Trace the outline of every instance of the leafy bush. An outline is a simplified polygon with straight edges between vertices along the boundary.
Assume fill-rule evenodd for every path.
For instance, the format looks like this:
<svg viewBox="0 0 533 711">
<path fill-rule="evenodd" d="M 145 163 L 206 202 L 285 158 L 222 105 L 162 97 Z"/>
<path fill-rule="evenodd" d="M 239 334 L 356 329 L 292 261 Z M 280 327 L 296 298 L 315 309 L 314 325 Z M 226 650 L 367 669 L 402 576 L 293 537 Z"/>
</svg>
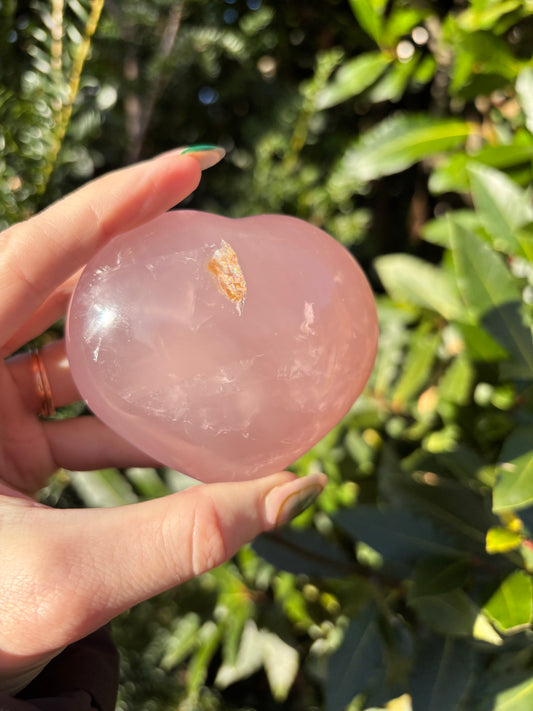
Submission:
<svg viewBox="0 0 533 711">
<path fill-rule="evenodd" d="M 0 7 L 0 61 L 20 64 L 0 85 L 0 157 L 5 177 L 0 192 L 0 220 L 12 222 L 94 173 L 177 143 L 218 141 L 229 148 L 227 163 L 208 174 L 192 205 L 233 215 L 276 210 L 298 215 L 330 231 L 361 259 L 376 289 L 381 330 L 380 350 L 369 386 L 344 421 L 293 467 L 300 475 L 322 468 L 331 482 L 318 504 L 286 529 L 262 536 L 226 565 L 131 611 L 114 624 L 124 663 L 119 709 L 283 709 L 455 711 L 523 711 L 533 704 L 533 655 L 531 648 L 533 545 L 533 339 L 533 210 L 529 188 L 533 155 L 533 5 L 521 0 L 422 3 L 376 0 L 326 1 L 303 10 L 301 3 L 189 1 L 111 4 L 104 12 L 79 84 L 71 81 L 80 67 L 80 35 L 88 43 L 99 11 L 97 1 L 65 4 L 60 64 L 57 28 L 43 5 L 19 15 L 9 2 Z M 134 470 L 58 474 L 42 498 L 57 505 L 117 505 L 174 491 L 188 484 L 176 471 Z"/>
</svg>

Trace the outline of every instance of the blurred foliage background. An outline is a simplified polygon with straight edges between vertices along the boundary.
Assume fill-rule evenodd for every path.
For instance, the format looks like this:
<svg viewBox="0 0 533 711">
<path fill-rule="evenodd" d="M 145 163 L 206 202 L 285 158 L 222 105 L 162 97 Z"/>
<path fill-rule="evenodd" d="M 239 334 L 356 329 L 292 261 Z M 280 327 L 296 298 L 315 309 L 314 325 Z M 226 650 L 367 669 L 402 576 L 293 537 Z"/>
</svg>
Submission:
<svg viewBox="0 0 533 711">
<path fill-rule="evenodd" d="M 187 206 L 231 216 L 273 211 L 297 215 L 329 231 L 359 258 L 376 292 L 382 343 L 368 389 L 337 428 L 293 466 L 300 475 L 321 468 L 331 482 L 318 503 L 285 529 L 259 538 L 226 565 L 138 607 L 117 620 L 113 630 L 123 658 L 119 710 L 344 711 L 529 711 L 533 706 L 532 588 L 533 556 L 533 211 L 531 197 L 533 146 L 533 3 L 529 0 L 320 0 L 314 4 L 289 0 L 123 0 L 1 0 L 0 17 L 0 227 L 19 221 L 97 174 L 178 145 L 213 142 L 227 148 L 227 160 L 207 174 Z M 55 506 L 112 506 L 158 496 L 192 484 L 174 470 L 58 472 L 41 498 Z"/>
</svg>

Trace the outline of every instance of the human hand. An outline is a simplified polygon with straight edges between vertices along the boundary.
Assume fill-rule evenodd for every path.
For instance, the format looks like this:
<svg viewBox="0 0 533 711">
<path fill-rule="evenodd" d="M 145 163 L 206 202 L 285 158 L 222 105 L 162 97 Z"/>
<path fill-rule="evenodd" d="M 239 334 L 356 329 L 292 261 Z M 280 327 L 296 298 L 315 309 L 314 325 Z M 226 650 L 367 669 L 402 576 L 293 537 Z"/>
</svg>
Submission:
<svg viewBox="0 0 533 711">
<path fill-rule="evenodd" d="M 15 693 L 26 685 L 60 650 L 98 628 L 129 607 L 220 564 L 258 534 L 288 520 L 322 491 L 326 477 L 317 473 L 300 480 L 287 471 L 254 481 L 195 486 L 177 495 L 114 509 L 55 510 L 37 503 L 33 497 L 58 467 L 77 470 L 152 464 L 149 459 L 91 415 L 63 421 L 39 418 L 42 402 L 38 393 L 30 354 L 11 355 L 63 315 L 79 273 L 90 257 L 108 240 L 159 215 L 190 194 L 198 185 L 202 167 L 208 167 L 222 157 L 215 152 L 184 154 L 176 151 L 108 175 L 91 183 L 31 219 L 0 233 L 0 354 L 4 360 L 0 361 L 0 500 L 0 692 Z M 48 345 L 40 351 L 55 404 L 59 406 L 81 399 L 69 373 L 63 340 Z"/>
</svg>

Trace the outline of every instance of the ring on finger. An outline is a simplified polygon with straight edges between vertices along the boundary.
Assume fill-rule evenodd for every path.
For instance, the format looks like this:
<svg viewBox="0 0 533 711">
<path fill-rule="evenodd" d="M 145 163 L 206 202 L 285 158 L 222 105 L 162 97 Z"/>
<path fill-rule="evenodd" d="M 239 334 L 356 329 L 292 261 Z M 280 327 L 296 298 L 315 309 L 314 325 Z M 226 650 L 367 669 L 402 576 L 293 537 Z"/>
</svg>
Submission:
<svg viewBox="0 0 533 711">
<path fill-rule="evenodd" d="M 39 415 L 44 418 L 50 418 L 55 412 L 55 407 L 53 399 L 51 387 L 40 351 L 36 347 L 30 351 L 33 377 L 35 389 L 39 399 L 40 405 Z"/>
</svg>

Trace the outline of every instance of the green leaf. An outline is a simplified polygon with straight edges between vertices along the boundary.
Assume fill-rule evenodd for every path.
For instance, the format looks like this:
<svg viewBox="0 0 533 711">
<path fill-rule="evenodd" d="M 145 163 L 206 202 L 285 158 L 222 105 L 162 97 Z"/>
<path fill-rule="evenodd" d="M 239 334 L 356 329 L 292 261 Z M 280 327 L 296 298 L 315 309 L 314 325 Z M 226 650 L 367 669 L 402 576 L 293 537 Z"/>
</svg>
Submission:
<svg viewBox="0 0 533 711">
<path fill-rule="evenodd" d="M 375 393 L 380 397 L 387 397 L 389 389 L 395 378 L 402 363 L 404 350 L 409 340 L 409 332 L 407 326 L 410 318 L 395 306 L 390 309 L 381 299 L 378 303 L 378 312 L 380 336 L 378 347 L 378 352 L 371 380 Z"/>
<path fill-rule="evenodd" d="M 478 694 L 481 703 L 475 705 L 475 711 L 530 711 L 533 706 L 533 687 L 532 662 L 530 650 L 526 647 L 497 656 L 494 661 L 480 677 Z"/>
<path fill-rule="evenodd" d="M 187 686 L 190 697 L 195 698 L 207 677 L 209 665 L 219 646 L 221 635 L 221 627 L 211 620 L 209 620 L 202 625 L 197 634 L 198 645 L 189 664 Z"/>
<path fill-rule="evenodd" d="M 387 101 L 396 102 L 401 100 L 411 79 L 414 75 L 420 63 L 420 59 L 421 55 L 417 51 L 410 60 L 405 62 L 395 61 L 388 71 L 384 74 L 369 92 L 367 97 L 374 103 L 378 103 Z"/>
<path fill-rule="evenodd" d="M 138 498 L 130 484 L 117 469 L 110 468 L 100 470 L 79 472 L 75 471 L 68 472 L 75 489 L 88 507 L 113 507 L 137 502 Z"/>
<path fill-rule="evenodd" d="M 391 11 L 388 15 L 384 31 L 384 42 L 389 47 L 396 47 L 399 41 L 406 35 L 408 35 L 415 26 L 423 21 L 429 14 L 427 10 L 407 6 L 399 7 L 395 4 L 393 4 Z"/>
<path fill-rule="evenodd" d="M 496 625 L 500 629 L 507 632 L 515 628 L 531 624 L 533 587 L 530 575 L 524 571 L 517 570 L 509 575 L 501 584 L 482 609 Z"/>
<path fill-rule="evenodd" d="M 416 331 L 412 334 L 410 346 L 403 365 L 403 370 L 392 395 L 392 406 L 395 411 L 401 411 L 422 389 L 426 385 L 437 354 L 437 351 L 441 341 L 440 334 L 430 331 L 430 325 L 423 321 Z"/>
<path fill-rule="evenodd" d="M 530 196 L 505 174 L 490 167 L 479 164 L 471 163 L 468 168 L 470 174 L 473 197 L 480 220 L 484 228 L 491 237 L 495 248 L 514 255 L 529 256 L 528 251 L 523 251 L 528 245 L 520 242 L 518 230 L 533 221 L 533 207 L 530 200 Z"/>
<path fill-rule="evenodd" d="M 489 554 L 505 553 L 514 550 L 519 547 L 522 541 L 522 536 L 518 533 L 507 528 L 499 527 L 494 527 L 488 530 L 486 540 L 486 549 Z"/>
<path fill-rule="evenodd" d="M 450 247 L 450 237 L 449 218 L 451 216 L 456 224 L 460 224 L 465 228 L 475 232 L 479 231 L 481 227 L 480 219 L 475 211 L 467 209 L 454 210 L 451 214 L 445 214 L 429 221 L 425 223 L 422 229 L 422 237 L 429 242 L 445 247 Z"/>
<path fill-rule="evenodd" d="M 498 469 L 498 477 L 493 492 L 493 510 L 498 513 L 510 510 L 526 508 L 533 503 L 533 426 L 523 426 L 516 429 L 512 432 L 504 443 L 500 457 L 501 464 Z"/>
<path fill-rule="evenodd" d="M 200 618 L 196 613 L 188 612 L 178 621 L 171 634 L 165 643 L 163 656 L 160 664 L 163 669 L 168 671 L 179 664 L 185 658 L 197 647 L 198 641 L 198 632 L 200 628 Z"/>
<path fill-rule="evenodd" d="M 484 498 L 477 493 L 447 478 L 435 476 L 431 485 L 415 480 L 412 474 L 402 468 L 391 449 L 387 446 L 384 450 L 379 466 L 379 483 L 382 492 L 395 508 L 405 508 L 432 520 L 456 539 L 465 552 L 468 551 L 480 556 L 485 556 L 485 540 L 486 530 L 497 523 L 497 519 L 491 512 Z"/>
<path fill-rule="evenodd" d="M 443 270 L 430 264 L 426 261 L 406 254 L 391 254 L 377 258 L 374 263 L 378 275 L 388 293 L 395 302 L 412 304 L 433 310 L 442 315 L 448 320 L 459 318 L 464 310 L 454 283 Z"/>
<path fill-rule="evenodd" d="M 442 637 L 432 636 L 422 642 L 417 651 L 414 661 L 414 669 L 412 674 L 410 687 L 412 702 L 412 711 L 456 711 L 458 703 L 465 694 L 473 678 L 473 663 L 475 654 L 471 644 L 465 640 L 448 636 Z"/>
<path fill-rule="evenodd" d="M 357 618 L 351 620 L 340 646 L 329 660 L 328 671 L 325 683 L 326 705 L 326 711 L 339 711 L 347 706 L 356 695 L 362 692 L 367 688 L 370 678 L 383 661 L 383 654 L 382 643 L 379 631 L 378 612 L 376 605 L 371 602 Z"/>
<path fill-rule="evenodd" d="M 469 188 L 469 182 L 468 167 L 472 161 L 497 168 L 518 171 L 519 167 L 524 165 L 528 166 L 533 157 L 533 136 L 528 132 L 524 130 L 522 132 L 518 131 L 514 134 L 512 142 L 493 146 L 486 146 L 476 153 L 471 155 L 461 152 L 444 159 L 431 174 L 429 180 L 429 188 L 431 193 L 438 194 L 449 192 L 467 192 Z M 530 169 L 526 167 L 526 174 L 518 173 L 517 177 L 522 177 L 521 184 L 528 184 L 530 180 Z"/>
<path fill-rule="evenodd" d="M 521 295 L 515 280 L 500 256 L 493 249 L 474 233 L 450 220 L 451 241 L 458 285 L 472 317 L 513 357 L 514 361 L 533 377 L 533 343 L 530 329 L 523 325 L 520 312 Z"/>
<path fill-rule="evenodd" d="M 272 695 L 279 702 L 283 702 L 286 698 L 296 677 L 299 667 L 299 656 L 294 647 L 288 644 L 277 635 L 265 629 L 259 630 L 254 620 L 248 620 L 244 628 L 238 653 L 233 663 L 226 661 L 219 668 L 215 681 L 216 686 L 223 689 L 240 680 L 247 678 L 264 666 Z"/>
<path fill-rule="evenodd" d="M 287 528 L 273 532 L 264 534 L 255 539 L 252 546 L 257 554 L 278 568 L 296 574 L 304 574 L 316 577 L 343 577 L 353 572 L 353 561 L 337 546 L 327 540 L 314 529 L 301 530 L 292 528 Z"/>
<path fill-rule="evenodd" d="M 331 82 L 324 87 L 318 95 L 316 102 L 316 109 L 321 110 L 329 108 L 356 96 L 373 84 L 381 75 L 385 69 L 390 64 L 391 59 L 380 52 L 370 52 L 344 62 Z"/>
<path fill-rule="evenodd" d="M 465 344 L 466 350 L 469 356 L 473 361 L 477 361 L 489 363 L 493 362 L 504 361 L 509 357 L 507 351 L 503 348 L 482 328 L 476 325 L 467 323 L 456 323 L 457 326 L 460 331 Z"/>
<path fill-rule="evenodd" d="M 412 594 L 413 598 L 423 597 L 431 595 L 436 595 L 449 592 L 462 586 L 464 583 L 470 571 L 470 565 L 469 561 L 463 558 L 450 559 L 450 558 L 435 557 L 420 560 L 416 566 L 413 579 Z"/>
<path fill-rule="evenodd" d="M 461 590 L 455 589 L 445 593 L 416 597 L 411 589 L 408 598 L 409 605 L 415 610 L 423 622 L 437 633 L 455 636 L 472 636 L 474 627 L 479 611 L 470 598 Z"/>
<path fill-rule="evenodd" d="M 527 67 L 520 72 L 515 85 L 516 91 L 526 118 L 526 125 L 529 131 L 533 134 L 533 68 Z"/>
<path fill-rule="evenodd" d="M 241 641 L 237 657 L 233 663 L 224 661 L 219 668 L 215 680 L 215 685 L 222 689 L 224 689 L 237 681 L 247 678 L 263 667 L 263 640 L 261 634 L 253 620 L 248 620 L 245 626 L 241 637 Z"/>
<path fill-rule="evenodd" d="M 471 131 L 468 123 L 454 119 L 441 119 L 419 114 L 411 115 L 401 113 L 386 119 L 364 134 L 347 150 L 334 174 L 333 180 L 354 187 L 383 176 L 401 172 L 415 163 L 437 153 L 451 149 L 463 143 Z"/>
<path fill-rule="evenodd" d="M 297 651 L 292 646 L 288 644 L 277 635 L 266 630 L 262 630 L 262 647 L 263 663 L 273 698 L 279 703 L 285 701 L 294 682 L 299 668 L 299 656 Z"/>
<path fill-rule="evenodd" d="M 233 663 L 224 660 L 223 664 L 219 668 L 215 680 L 215 685 L 220 688 L 223 689 L 240 680 L 247 678 L 259 670 L 263 664 L 263 640 L 261 632 L 253 620 L 248 620 L 245 626 L 240 640 L 240 644 L 237 656 Z"/>
<path fill-rule="evenodd" d="M 485 616 L 463 590 L 456 589 L 446 593 L 419 597 L 415 597 L 412 591 L 408 595 L 408 603 L 417 613 L 421 621 L 433 631 L 443 635 L 455 637 L 472 637 L 499 646 L 502 642 L 500 637 L 490 624 Z"/>
<path fill-rule="evenodd" d="M 530 711 L 533 707 L 533 678 L 530 677 L 518 684 L 504 690 L 497 694 L 490 711 Z"/>
<path fill-rule="evenodd" d="M 383 15 L 386 5 L 386 0 L 350 0 L 350 5 L 355 17 L 362 29 L 379 44 L 383 29 Z"/>
<path fill-rule="evenodd" d="M 167 495 L 171 492 L 164 483 L 155 469 L 149 468 L 131 467 L 126 470 L 126 474 L 131 483 L 135 486 L 137 490 L 144 498 L 151 499 Z"/>
<path fill-rule="evenodd" d="M 453 359 L 453 360 L 438 382 L 438 391 L 439 399 L 448 402 L 460 405 L 465 405 L 470 401 L 475 375 L 474 369 L 470 360 L 462 353 Z"/>
<path fill-rule="evenodd" d="M 375 550 L 395 568 L 409 573 L 411 567 L 421 556 L 463 557 L 464 553 L 461 548 L 456 547 L 447 535 L 441 531 L 429 520 L 422 516 L 418 516 L 405 509 L 380 509 L 369 504 L 361 504 L 352 509 L 341 511 L 335 515 L 334 519 L 337 524 L 356 541 L 362 541 Z"/>
<path fill-rule="evenodd" d="M 502 16 L 515 10 L 523 5 L 523 0 L 505 0 L 501 2 L 490 3 L 485 7 L 481 9 L 475 8 L 470 8 L 464 11 L 458 16 L 457 21 L 459 26 L 471 32 L 481 29 L 491 29 Z"/>
<path fill-rule="evenodd" d="M 513 54 L 507 42 L 493 34 L 480 31 L 478 32 L 463 32 L 458 35 L 455 47 L 455 54 L 451 77 L 450 90 L 452 94 L 460 92 L 463 98 L 473 98 L 477 93 L 481 93 L 485 90 L 494 90 L 505 87 L 506 81 L 513 81 L 520 66 L 519 62 Z"/>
<path fill-rule="evenodd" d="M 499 255 L 475 234 L 457 223 L 450 216 L 451 243 L 459 287 L 470 312 L 478 321 L 494 309 L 520 300 L 520 292 L 513 277 Z"/>
</svg>

